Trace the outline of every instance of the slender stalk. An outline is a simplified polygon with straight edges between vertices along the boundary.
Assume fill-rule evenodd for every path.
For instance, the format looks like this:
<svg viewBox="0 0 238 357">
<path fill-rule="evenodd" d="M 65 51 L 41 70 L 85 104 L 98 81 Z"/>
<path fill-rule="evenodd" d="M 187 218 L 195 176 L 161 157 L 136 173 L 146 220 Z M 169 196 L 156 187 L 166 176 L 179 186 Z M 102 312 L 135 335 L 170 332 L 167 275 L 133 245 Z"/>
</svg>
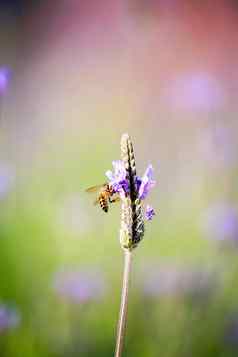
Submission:
<svg viewBox="0 0 238 357">
<path fill-rule="evenodd" d="M 140 198 L 138 196 L 138 186 L 136 172 L 135 156 L 132 142 L 128 134 L 123 134 L 121 140 L 121 155 L 122 161 L 126 175 L 127 185 L 126 184 L 127 189 L 120 187 L 124 190 L 121 193 L 121 219 L 120 240 L 121 246 L 124 251 L 124 268 L 121 301 L 117 332 L 116 348 L 114 357 L 121 357 L 123 348 L 126 331 L 129 283 L 131 267 L 132 251 L 142 239 L 144 234 L 144 225 L 143 212 Z"/>
<path fill-rule="evenodd" d="M 115 353 L 114 357 L 121 357 L 124 343 L 126 328 L 127 316 L 128 298 L 129 284 L 131 267 L 132 257 L 132 253 L 130 250 L 126 249 L 125 251 L 124 249 L 124 266 L 123 279 L 122 288 L 121 301 L 119 317 L 118 322 L 117 333 L 116 346 Z"/>
</svg>

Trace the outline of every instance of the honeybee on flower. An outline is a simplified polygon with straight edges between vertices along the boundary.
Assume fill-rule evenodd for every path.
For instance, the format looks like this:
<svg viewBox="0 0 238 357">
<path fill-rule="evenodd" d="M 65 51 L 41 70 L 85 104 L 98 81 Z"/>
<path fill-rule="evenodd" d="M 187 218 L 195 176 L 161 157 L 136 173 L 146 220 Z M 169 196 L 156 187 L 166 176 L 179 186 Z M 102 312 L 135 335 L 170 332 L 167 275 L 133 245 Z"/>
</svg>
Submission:
<svg viewBox="0 0 238 357">
<path fill-rule="evenodd" d="M 123 161 L 119 160 L 117 161 L 113 161 L 112 164 L 115 172 L 109 171 L 106 172 L 106 175 L 109 180 L 108 185 L 112 188 L 113 194 L 118 193 L 121 199 L 123 199 L 128 196 L 130 183 L 127 177 L 127 173 Z M 136 176 L 135 179 L 135 184 L 137 192 L 138 198 L 141 200 L 145 200 L 147 197 L 151 189 L 155 186 L 156 182 L 153 178 L 154 171 L 151 163 L 147 168 L 143 176 L 142 177 Z M 147 205 L 145 213 L 145 220 L 151 220 L 155 214 L 154 210 L 151 206 Z"/>
</svg>

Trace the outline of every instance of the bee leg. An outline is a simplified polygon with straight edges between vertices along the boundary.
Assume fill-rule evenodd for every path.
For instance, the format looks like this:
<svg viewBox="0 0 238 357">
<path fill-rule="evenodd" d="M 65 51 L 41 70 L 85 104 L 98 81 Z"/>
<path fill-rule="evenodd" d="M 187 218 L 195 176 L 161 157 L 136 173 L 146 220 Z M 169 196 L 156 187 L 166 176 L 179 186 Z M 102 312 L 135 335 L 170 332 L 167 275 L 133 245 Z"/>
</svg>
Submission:
<svg viewBox="0 0 238 357">
<path fill-rule="evenodd" d="M 120 199 L 121 198 L 117 197 L 113 199 L 109 198 L 109 202 L 112 203 L 118 202 Z"/>
</svg>

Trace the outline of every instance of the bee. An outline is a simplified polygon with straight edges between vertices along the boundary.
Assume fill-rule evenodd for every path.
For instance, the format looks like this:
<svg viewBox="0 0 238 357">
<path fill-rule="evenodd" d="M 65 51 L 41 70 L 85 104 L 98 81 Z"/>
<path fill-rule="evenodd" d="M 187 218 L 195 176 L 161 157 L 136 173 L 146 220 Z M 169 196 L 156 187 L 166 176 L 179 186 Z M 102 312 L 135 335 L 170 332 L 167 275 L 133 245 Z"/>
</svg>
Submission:
<svg viewBox="0 0 238 357">
<path fill-rule="evenodd" d="M 95 205 L 100 204 L 101 207 L 104 212 L 108 212 L 109 207 L 109 203 L 111 203 L 119 201 L 120 199 L 118 194 L 114 192 L 111 185 L 107 183 L 102 184 L 104 185 L 99 185 L 91 187 L 90 187 L 85 191 L 89 193 L 94 192 L 98 192 L 98 195 L 95 201 L 94 202 Z"/>
</svg>

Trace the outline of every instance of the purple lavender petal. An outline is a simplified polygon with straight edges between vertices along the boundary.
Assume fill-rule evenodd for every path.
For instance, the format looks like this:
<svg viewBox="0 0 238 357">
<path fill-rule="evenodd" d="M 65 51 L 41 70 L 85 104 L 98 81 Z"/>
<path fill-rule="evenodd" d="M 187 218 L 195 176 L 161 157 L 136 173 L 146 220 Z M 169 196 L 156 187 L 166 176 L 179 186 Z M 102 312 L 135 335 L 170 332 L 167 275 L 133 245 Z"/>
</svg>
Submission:
<svg viewBox="0 0 238 357">
<path fill-rule="evenodd" d="M 155 215 L 155 211 L 154 211 L 153 207 L 152 207 L 148 205 L 147 204 L 145 215 L 146 220 L 152 220 L 153 216 Z"/>
<path fill-rule="evenodd" d="M 125 192 L 128 192 L 129 185 L 128 184 L 126 171 L 124 165 L 122 161 L 118 160 L 119 161 L 113 161 L 112 163 L 114 170 L 114 174 L 112 171 L 108 171 L 107 170 L 106 175 L 109 180 L 109 183 L 112 187 L 114 191 L 120 193 L 122 188 Z"/>
<path fill-rule="evenodd" d="M 141 183 L 139 189 L 139 198 L 143 200 L 144 199 L 146 198 L 151 188 L 154 187 L 156 181 L 152 180 L 153 173 L 153 169 L 152 165 L 149 165 L 145 172 L 145 173 L 141 179 Z M 136 181 L 139 182 L 139 181 L 140 180 Z"/>
<path fill-rule="evenodd" d="M 141 178 L 137 176 L 135 181 L 136 181 L 137 192 L 138 191 L 139 191 L 142 181 L 142 179 Z"/>
</svg>

